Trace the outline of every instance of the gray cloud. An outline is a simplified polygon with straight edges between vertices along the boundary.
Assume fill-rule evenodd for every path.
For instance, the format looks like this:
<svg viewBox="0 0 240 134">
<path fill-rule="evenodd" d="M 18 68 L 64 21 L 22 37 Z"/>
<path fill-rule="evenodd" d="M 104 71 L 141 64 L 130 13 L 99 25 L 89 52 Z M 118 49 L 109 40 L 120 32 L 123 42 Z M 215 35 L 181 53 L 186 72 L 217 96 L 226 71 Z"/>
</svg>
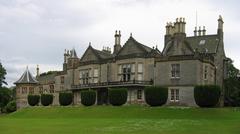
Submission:
<svg viewBox="0 0 240 134">
<path fill-rule="evenodd" d="M 128 39 L 130 32 L 133 32 L 133 35 L 138 41 L 151 47 L 157 45 L 161 50 L 163 47 L 163 39 L 165 31 L 165 25 L 167 21 L 174 21 L 176 17 L 186 17 L 187 25 L 187 34 L 191 36 L 195 23 L 195 12 L 198 11 L 199 25 L 206 25 L 208 34 L 216 33 L 218 15 L 222 14 L 225 22 L 224 26 L 225 34 L 225 42 L 226 54 L 235 61 L 235 65 L 240 69 L 240 63 L 237 59 L 240 46 L 236 44 L 240 29 L 235 26 L 239 24 L 238 1 L 228 1 L 227 3 L 222 1 L 209 1 L 205 0 L 201 1 L 191 0 L 168 0 L 164 1 L 154 0 L 93 0 L 89 1 L 69 0 L 70 1 L 62 0 L 0 0 L 0 60 L 8 71 L 7 80 L 10 85 L 19 78 L 21 74 L 25 69 L 28 64 L 30 69 L 34 74 L 36 65 L 40 63 L 40 68 L 42 72 L 49 70 L 60 70 L 62 66 L 63 56 L 63 52 L 65 48 L 71 49 L 75 47 L 79 56 L 81 56 L 87 47 L 90 41 L 95 48 L 101 49 L 103 45 L 113 47 L 114 40 L 113 36 L 115 29 L 122 30 L 122 44 Z"/>
</svg>

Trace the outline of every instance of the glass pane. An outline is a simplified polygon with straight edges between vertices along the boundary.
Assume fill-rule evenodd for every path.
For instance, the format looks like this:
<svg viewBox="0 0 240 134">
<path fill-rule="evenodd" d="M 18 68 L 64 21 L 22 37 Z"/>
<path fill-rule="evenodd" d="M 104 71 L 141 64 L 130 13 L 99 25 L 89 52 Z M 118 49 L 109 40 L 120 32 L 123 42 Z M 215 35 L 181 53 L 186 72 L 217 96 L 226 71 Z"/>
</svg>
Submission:
<svg viewBox="0 0 240 134">
<path fill-rule="evenodd" d="M 141 73 L 143 72 L 143 64 L 139 63 L 141 64 L 138 64 L 138 72 Z"/>
</svg>

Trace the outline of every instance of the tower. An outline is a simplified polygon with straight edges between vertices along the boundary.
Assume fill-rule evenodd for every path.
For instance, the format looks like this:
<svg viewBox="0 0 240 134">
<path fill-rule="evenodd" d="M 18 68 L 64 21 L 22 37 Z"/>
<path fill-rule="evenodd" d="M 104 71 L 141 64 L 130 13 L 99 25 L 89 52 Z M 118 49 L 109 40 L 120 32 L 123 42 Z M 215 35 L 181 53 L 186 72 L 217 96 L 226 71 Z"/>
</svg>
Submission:
<svg viewBox="0 0 240 134">
<path fill-rule="evenodd" d="M 22 75 L 19 80 L 14 83 L 16 86 L 16 101 L 17 109 L 22 108 L 28 106 L 28 103 L 27 98 L 28 94 L 33 94 L 37 93 L 36 90 L 37 84 L 38 86 L 38 81 L 34 78 L 28 69 L 28 66 L 25 71 Z"/>
</svg>

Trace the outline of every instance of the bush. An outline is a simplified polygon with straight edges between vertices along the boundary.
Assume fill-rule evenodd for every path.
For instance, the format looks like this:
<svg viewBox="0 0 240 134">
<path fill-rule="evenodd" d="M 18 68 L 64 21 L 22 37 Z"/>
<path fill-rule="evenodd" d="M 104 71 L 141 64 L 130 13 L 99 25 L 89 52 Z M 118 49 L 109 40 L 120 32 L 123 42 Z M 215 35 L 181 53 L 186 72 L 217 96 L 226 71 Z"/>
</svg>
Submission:
<svg viewBox="0 0 240 134">
<path fill-rule="evenodd" d="M 73 94 L 71 93 L 61 92 L 63 93 L 59 93 L 59 101 L 60 105 L 65 106 L 70 105 L 72 103 L 73 99 Z"/>
<path fill-rule="evenodd" d="M 88 90 L 86 91 L 81 91 L 81 103 L 86 106 L 90 106 L 95 104 L 96 100 L 96 92 L 92 90 Z"/>
<path fill-rule="evenodd" d="M 43 106 L 47 106 L 51 104 L 52 104 L 53 100 L 53 95 L 51 94 L 41 94 L 41 103 Z"/>
<path fill-rule="evenodd" d="M 16 111 L 16 101 L 11 101 L 6 105 L 6 109 L 7 113 L 10 113 Z"/>
<path fill-rule="evenodd" d="M 164 105 L 167 101 L 168 97 L 168 89 L 164 87 L 157 87 L 151 86 L 153 87 L 146 87 L 144 91 L 145 96 L 145 100 L 148 105 L 153 106 L 160 106 Z"/>
<path fill-rule="evenodd" d="M 212 107 L 216 106 L 219 101 L 220 95 L 220 87 L 215 85 L 198 85 L 200 86 L 195 86 L 194 91 L 194 96 L 196 104 L 201 107 Z"/>
<path fill-rule="evenodd" d="M 127 99 L 127 89 L 123 88 L 112 88 L 114 89 L 109 89 L 108 93 L 109 97 L 109 103 L 113 105 L 114 106 L 120 106 L 126 103 Z"/>
<path fill-rule="evenodd" d="M 38 95 L 28 95 L 28 103 L 31 107 L 32 106 L 38 105 L 40 98 L 40 96 Z"/>
</svg>

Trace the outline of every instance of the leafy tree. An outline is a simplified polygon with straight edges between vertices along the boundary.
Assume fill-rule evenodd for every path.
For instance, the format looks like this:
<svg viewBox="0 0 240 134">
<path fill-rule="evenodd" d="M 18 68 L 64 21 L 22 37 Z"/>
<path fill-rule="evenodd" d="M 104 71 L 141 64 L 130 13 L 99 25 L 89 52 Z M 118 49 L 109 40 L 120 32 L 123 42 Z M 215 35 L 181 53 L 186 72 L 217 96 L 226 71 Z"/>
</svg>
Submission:
<svg viewBox="0 0 240 134">
<path fill-rule="evenodd" d="M 0 62 L 0 88 L 1 88 L 3 84 L 7 85 L 7 82 L 5 80 L 5 76 L 7 73 L 5 69 Z"/>
<path fill-rule="evenodd" d="M 231 59 L 230 60 L 227 66 L 228 71 L 227 74 L 228 78 L 224 80 L 225 95 L 225 99 L 224 102 L 226 106 L 240 106 L 240 81 L 238 77 L 237 76 L 239 72 L 239 70 L 238 69 L 234 67 L 233 62 Z"/>
<path fill-rule="evenodd" d="M 12 94 L 11 90 L 10 90 L 6 87 L 0 87 L 1 88 L 0 91 L 0 108 L 2 112 L 4 111 L 2 111 L 4 107 L 8 104 L 8 102 L 12 100 Z"/>
</svg>

